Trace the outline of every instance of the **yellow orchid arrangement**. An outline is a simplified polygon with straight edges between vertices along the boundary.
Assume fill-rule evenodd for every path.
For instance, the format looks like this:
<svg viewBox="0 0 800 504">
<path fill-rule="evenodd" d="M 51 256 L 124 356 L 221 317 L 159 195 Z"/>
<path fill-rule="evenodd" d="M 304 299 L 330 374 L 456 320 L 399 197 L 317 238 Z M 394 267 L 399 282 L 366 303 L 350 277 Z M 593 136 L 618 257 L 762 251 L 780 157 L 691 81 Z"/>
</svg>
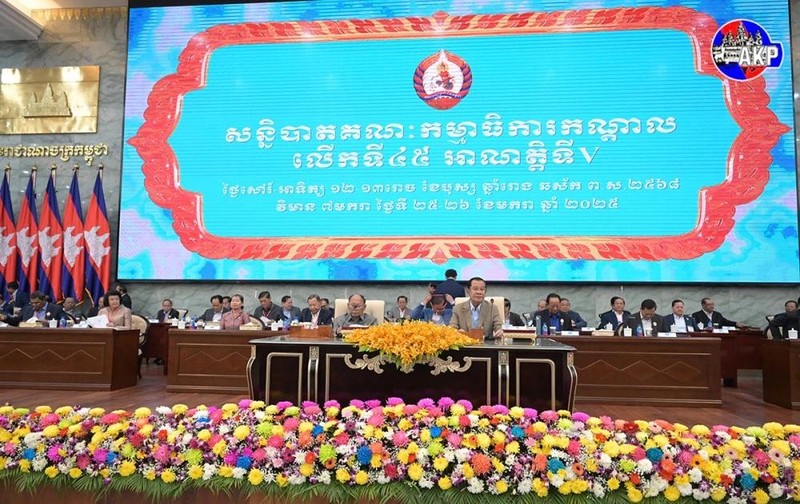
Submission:
<svg viewBox="0 0 800 504">
<path fill-rule="evenodd" d="M 451 327 L 439 325 L 421 321 L 412 321 L 399 324 L 382 324 L 365 329 L 352 331 L 344 337 L 344 341 L 357 345 L 363 351 L 377 351 L 394 361 L 401 367 L 409 367 L 427 357 L 433 357 L 446 350 L 455 350 L 475 343 L 475 340 Z"/>
</svg>

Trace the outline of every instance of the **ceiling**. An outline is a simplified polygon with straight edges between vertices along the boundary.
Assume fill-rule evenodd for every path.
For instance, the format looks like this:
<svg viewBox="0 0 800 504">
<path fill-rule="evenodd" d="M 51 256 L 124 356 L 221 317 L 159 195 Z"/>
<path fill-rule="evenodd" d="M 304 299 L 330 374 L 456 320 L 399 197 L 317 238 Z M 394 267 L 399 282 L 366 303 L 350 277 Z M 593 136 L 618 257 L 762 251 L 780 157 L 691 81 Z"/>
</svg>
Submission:
<svg viewBox="0 0 800 504">
<path fill-rule="evenodd" d="M 44 9 L 79 8 L 99 7 L 127 6 L 127 0 L 0 0 L 0 41 L 36 40 L 41 32 L 42 26 L 30 16 L 31 10 Z"/>
</svg>

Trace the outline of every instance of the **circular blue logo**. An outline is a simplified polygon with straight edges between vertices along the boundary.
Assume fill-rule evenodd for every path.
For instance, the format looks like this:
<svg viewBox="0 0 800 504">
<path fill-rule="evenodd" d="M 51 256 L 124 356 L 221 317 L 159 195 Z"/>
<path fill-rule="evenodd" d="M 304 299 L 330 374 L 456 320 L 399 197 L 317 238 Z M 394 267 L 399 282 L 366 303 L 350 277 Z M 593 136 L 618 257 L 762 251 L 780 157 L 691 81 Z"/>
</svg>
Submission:
<svg viewBox="0 0 800 504">
<path fill-rule="evenodd" d="M 769 67 L 779 68 L 783 59 L 783 51 L 782 44 L 772 41 L 765 29 L 753 21 L 744 19 L 737 19 L 726 23 L 718 29 L 714 37 L 712 45 L 712 58 L 719 71 L 728 78 L 739 81 L 747 81 L 758 77 Z"/>
</svg>

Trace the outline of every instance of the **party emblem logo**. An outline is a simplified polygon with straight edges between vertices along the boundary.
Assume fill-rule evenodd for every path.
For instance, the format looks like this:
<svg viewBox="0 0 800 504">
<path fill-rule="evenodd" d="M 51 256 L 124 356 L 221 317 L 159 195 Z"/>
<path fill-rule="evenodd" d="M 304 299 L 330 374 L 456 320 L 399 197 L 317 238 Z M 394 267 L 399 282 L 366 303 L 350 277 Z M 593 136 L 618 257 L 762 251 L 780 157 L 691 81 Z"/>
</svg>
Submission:
<svg viewBox="0 0 800 504">
<path fill-rule="evenodd" d="M 743 19 L 738 19 L 726 23 L 716 32 L 712 46 L 712 54 L 714 62 L 721 73 L 727 77 L 739 81 L 745 81 L 753 79 L 761 75 L 769 67 L 777 68 L 782 64 L 783 52 L 782 44 L 772 41 L 767 31 L 758 24 L 752 21 Z"/>
<path fill-rule="evenodd" d="M 439 110 L 446 110 L 455 106 L 469 93 L 472 83 L 472 73 L 468 64 L 462 59 L 454 54 L 442 49 L 440 52 L 430 55 L 421 62 L 415 71 L 413 80 L 416 93 L 427 105 Z"/>
</svg>

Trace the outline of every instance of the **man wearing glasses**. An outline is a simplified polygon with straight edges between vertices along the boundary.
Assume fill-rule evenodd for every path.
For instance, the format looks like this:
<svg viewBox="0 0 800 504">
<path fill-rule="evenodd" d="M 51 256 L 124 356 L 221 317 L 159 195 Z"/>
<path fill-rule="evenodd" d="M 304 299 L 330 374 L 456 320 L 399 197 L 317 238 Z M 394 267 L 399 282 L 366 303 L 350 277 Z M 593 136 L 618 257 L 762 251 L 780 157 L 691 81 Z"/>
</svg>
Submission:
<svg viewBox="0 0 800 504">
<path fill-rule="evenodd" d="M 333 324 L 333 333 L 340 334 L 343 327 L 354 326 L 370 326 L 379 324 L 377 319 L 364 311 L 366 307 L 366 300 L 364 296 L 360 294 L 352 294 L 348 299 L 348 313 L 335 318 Z"/>
</svg>

